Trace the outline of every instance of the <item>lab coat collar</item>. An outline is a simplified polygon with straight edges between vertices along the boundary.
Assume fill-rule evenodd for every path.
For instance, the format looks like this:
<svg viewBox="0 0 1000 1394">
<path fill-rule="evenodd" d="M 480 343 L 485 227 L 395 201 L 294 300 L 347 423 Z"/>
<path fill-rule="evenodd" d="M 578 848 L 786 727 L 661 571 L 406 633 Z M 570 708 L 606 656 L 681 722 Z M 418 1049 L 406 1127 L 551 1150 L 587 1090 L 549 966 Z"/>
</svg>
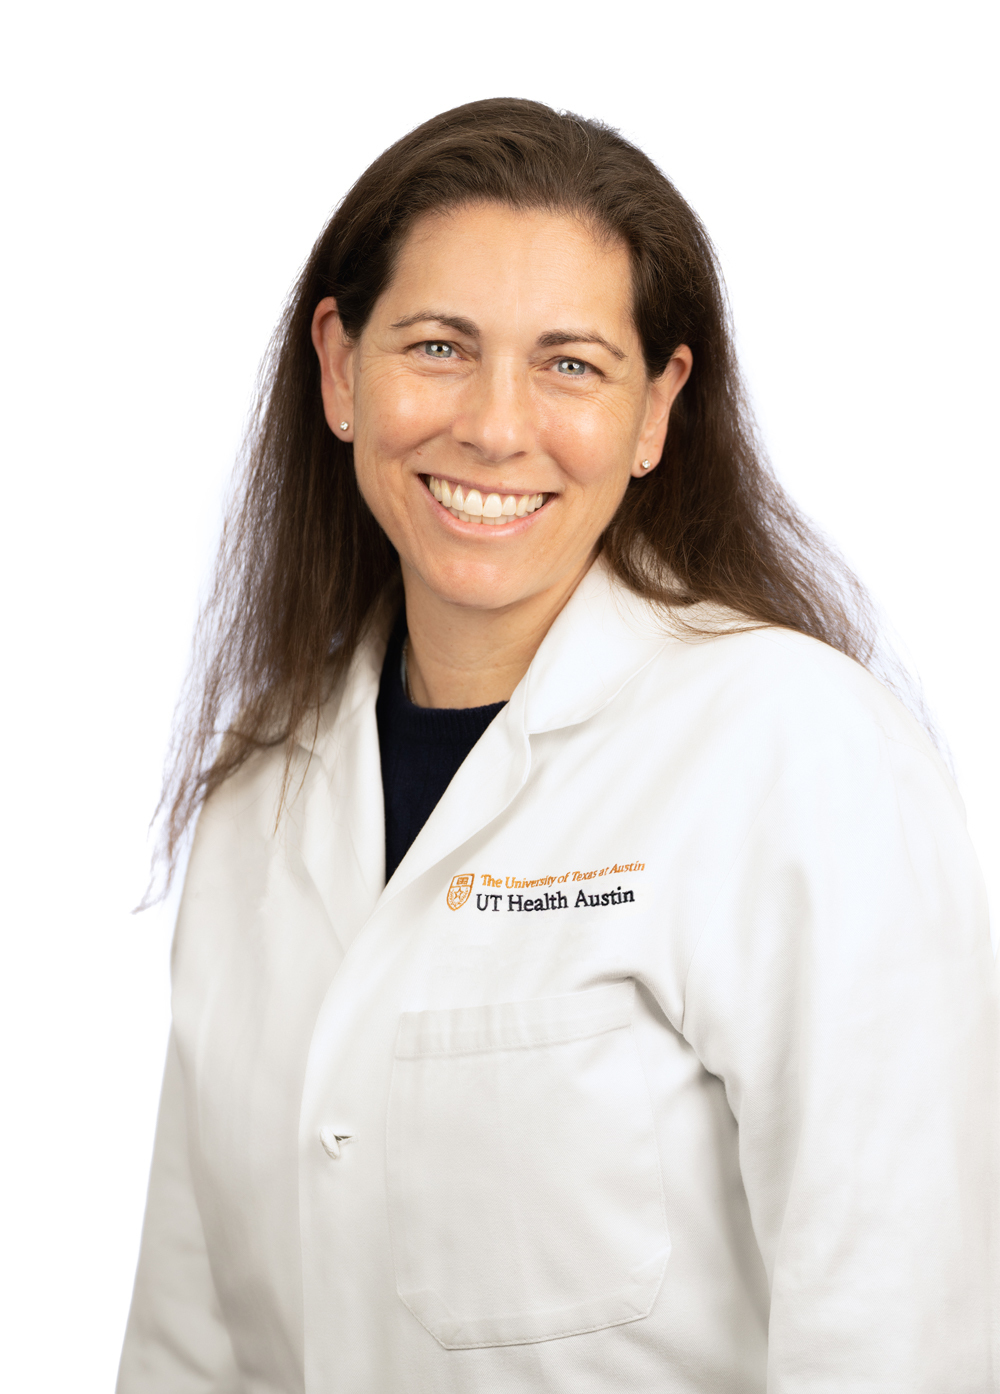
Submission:
<svg viewBox="0 0 1000 1394">
<path fill-rule="evenodd" d="M 665 612 L 631 593 L 599 559 L 592 565 L 546 635 L 524 679 L 526 728 L 529 734 L 538 734 L 577 724 L 604 708 L 636 673 L 646 666 L 668 644 L 676 641 Z"/>
<path fill-rule="evenodd" d="M 523 719 L 523 728 L 530 736 L 578 724 L 606 706 L 633 676 L 679 635 L 667 612 L 636 596 L 619 581 L 599 557 L 592 565 L 549 630 L 505 711 L 516 711 Z M 326 704 L 316 725 L 305 724 L 298 734 L 298 743 L 330 769 L 343 745 L 345 724 L 352 725 L 360 712 L 375 705 L 392 616 L 385 613 L 358 648 L 339 693 Z M 688 614 L 701 613 L 705 607 L 698 606 Z"/>
</svg>

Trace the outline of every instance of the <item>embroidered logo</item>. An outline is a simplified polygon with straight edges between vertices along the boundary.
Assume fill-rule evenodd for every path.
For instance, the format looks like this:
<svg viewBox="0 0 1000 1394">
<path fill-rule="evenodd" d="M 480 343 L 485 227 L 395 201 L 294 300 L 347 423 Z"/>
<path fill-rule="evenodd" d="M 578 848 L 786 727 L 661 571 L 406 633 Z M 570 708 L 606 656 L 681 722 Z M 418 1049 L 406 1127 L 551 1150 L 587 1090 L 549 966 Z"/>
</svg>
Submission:
<svg viewBox="0 0 1000 1394">
<path fill-rule="evenodd" d="M 474 874 L 461 874 L 454 877 L 447 893 L 447 905 L 452 910 L 458 910 L 467 902 L 470 896 L 474 882 Z"/>
</svg>

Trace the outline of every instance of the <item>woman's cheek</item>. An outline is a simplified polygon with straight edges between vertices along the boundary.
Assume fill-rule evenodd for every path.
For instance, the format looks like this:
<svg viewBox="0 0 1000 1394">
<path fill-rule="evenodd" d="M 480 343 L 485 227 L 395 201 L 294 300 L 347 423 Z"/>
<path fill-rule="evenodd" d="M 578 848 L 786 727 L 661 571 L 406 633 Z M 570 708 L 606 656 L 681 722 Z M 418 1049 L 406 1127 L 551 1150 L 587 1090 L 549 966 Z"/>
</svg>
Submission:
<svg viewBox="0 0 1000 1394">
<path fill-rule="evenodd" d="M 365 394 L 365 405 L 376 425 L 377 439 L 374 443 L 380 454 L 402 455 L 443 430 L 449 425 L 449 394 L 445 383 L 432 377 L 423 377 L 397 371 L 383 373 L 373 377 Z"/>
<path fill-rule="evenodd" d="M 590 485 L 601 480 L 603 476 L 616 476 L 622 467 L 622 462 L 630 452 L 623 447 L 622 424 L 617 413 L 610 412 L 605 404 L 573 402 L 566 409 L 548 413 L 544 434 L 549 454 L 556 459 L 565 473 L 580 484 Z"/>
</svg>

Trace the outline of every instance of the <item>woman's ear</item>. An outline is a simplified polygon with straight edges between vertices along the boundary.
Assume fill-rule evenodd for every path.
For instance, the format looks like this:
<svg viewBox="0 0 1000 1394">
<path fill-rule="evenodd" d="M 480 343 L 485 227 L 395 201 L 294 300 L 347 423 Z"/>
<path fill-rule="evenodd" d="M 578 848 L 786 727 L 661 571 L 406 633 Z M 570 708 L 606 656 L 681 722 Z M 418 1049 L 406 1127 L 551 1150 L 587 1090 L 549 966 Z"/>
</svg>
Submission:
<svg viewBox="0 0 1000 1394">
<path fill-rule="evenodd" d="M 352 441 L 354 437 L 354 385 L 353 358 L 355 345 L 344 334 L 335 298 L 326 296 L 317 306 L 312 319 L 311 336 L 321 366 L 321 389 L 325 417 L 330 428 L 341 440 Z"/>
<path fill-rule="evenodd" d="M 688 379 L 693 365 L 693 355 L 688 345 L 679 345 L 660 376 L 649 383 L 646 421 L 637 445 L 637 458 L 630 473 L 635 477 L 644 477 L 658 462 L 663 452 L 672 404 Z"/>
</svg>

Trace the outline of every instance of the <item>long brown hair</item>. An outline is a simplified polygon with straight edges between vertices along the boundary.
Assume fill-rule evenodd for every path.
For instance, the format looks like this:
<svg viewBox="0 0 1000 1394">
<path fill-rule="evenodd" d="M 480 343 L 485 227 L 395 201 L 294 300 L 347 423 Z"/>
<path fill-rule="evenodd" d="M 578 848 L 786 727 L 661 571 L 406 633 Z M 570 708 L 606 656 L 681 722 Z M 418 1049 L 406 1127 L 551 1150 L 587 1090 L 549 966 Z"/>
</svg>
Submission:
<svg viewBox="0 0 1000 1394">
<path fill-rule="evenodd" d="M 857 580 L 782 491 L 767 465 L 746 399 L 733 347 L 728 308 L 714 249 L 697 216 L 647 156 L 605 125 L 522 99 L 491 99 L 466 105 L 432 118 L 385 151 L 351 188 L 317 241 L 289 299 L 262 368 L 257 404 L 248 431 L 241 488 L 225 528 L 212 591 L 201 620 L 158 813 L 164 815 L 160 850 L 170 877 L 184 833 L 200 804 L 258 748 L 282 744 L 319 710 L 399 579 L 398 557 L 357 490 L 352 449 L 329 430 L 322 410 L 319 367 L 309 334 L 314 308 L 324 296 L 335 295 L 344 330 L 354 339 L 362 333 L 413 222 L 423 214 L 478 202 L 580 213 L 598 230 L 625 243 L 631 255 L 635 320 L 649 376 L 658 376 L 680 344 L 690 345 L 695 365 L 673 408 L 662 465 L 646 478 L 631 481 L 601 544 L 612 570 L 635 592 L 668 605 L 713 600 L 761 624 L 782 626 L 814 636 L 871 668 L 878 666 L 871 609 Z"/>
</svg>

